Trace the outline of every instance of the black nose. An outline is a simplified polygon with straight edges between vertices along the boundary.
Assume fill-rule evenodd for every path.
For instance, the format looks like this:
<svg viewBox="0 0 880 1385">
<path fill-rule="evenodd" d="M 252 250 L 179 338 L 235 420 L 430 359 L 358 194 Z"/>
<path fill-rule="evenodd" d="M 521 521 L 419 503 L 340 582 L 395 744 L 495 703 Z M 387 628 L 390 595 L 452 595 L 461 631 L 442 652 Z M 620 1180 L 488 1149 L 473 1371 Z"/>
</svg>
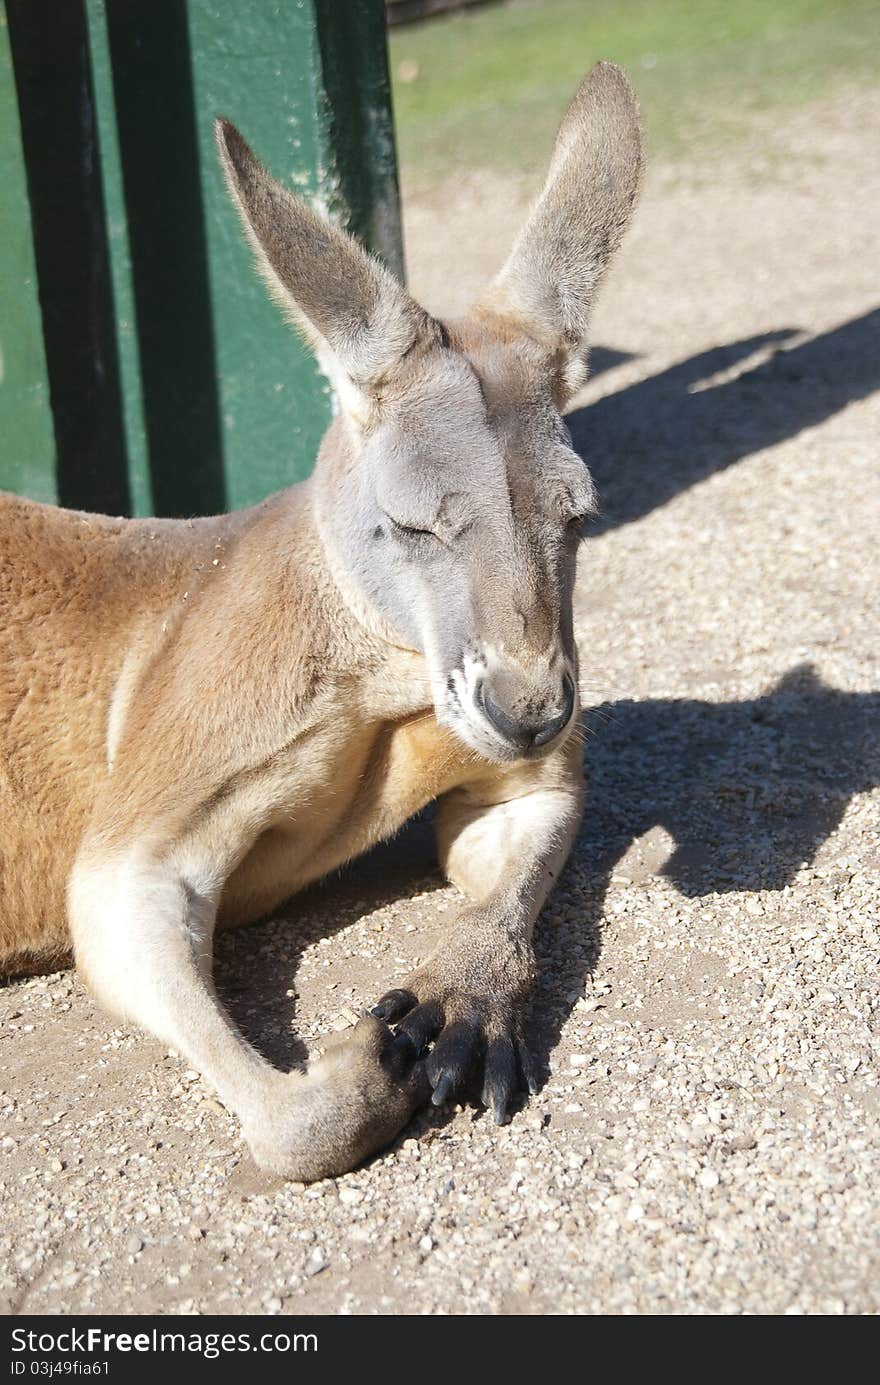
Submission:
<svg viewBox="0 0 880 1385">
<path fill-rule="evenodd" d="M 545 721 L 535 732 L 533 736 L 533 746 L 542 746 L 554 740 L 564 729 L 568 724 L 571 718 L 574 706 L 575 691 L 572 679 L 566 674 L 563 683 L 563 701 L 562 710 L 555 716 Z"/>
<path fill-rule="evenodd" d="M 549 718 L 541 721 L 518 719 L 509 713 L 494 700 L 484 683 L 477 689 L 477 700 L 485 715 L 495 728 L 507 741 L 524 750 L 547 745 L 557 737 L 570 721 L 574 705 L 574 684 L 567 673 L 563 681 L 562 694 L 562 707 Z"/>
</svg>

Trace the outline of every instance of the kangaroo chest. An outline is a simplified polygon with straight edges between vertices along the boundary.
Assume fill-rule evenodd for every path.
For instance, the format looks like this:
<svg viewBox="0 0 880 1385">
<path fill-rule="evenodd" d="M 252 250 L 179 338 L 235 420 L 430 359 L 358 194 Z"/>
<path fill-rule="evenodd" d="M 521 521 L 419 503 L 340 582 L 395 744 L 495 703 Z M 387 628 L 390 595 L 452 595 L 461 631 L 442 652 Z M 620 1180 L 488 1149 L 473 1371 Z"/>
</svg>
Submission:
<svg viewBox="0 0 880 1385">
<path fill-rule="evenodd" d="M 262 786 L 269 807 L 266 824 L 227 882 L 220 907 L 220 922 L 232 925 L 253 921 L 301 889 L 390 836 L 424 805 L 463 781 L 473 772 L 473 754 L 450 732 L 438 724 L 432 712 L 421 712 L 401 720 L 346 731 L 329 726 L 298 748 L 288 764 L 278 767 L 276 784 Z"/>
</svg>

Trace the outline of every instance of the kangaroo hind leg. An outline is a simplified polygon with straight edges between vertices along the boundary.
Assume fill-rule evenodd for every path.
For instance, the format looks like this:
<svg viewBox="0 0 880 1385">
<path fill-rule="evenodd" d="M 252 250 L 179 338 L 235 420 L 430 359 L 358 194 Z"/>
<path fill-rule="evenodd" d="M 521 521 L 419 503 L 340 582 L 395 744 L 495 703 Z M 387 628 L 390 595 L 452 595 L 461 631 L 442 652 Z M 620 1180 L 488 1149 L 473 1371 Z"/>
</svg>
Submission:
<svg viewBox="0 0 880 1385">
<path fill-rule="evenodd" d="M 368 1015 L 304 1073 L 278 1071 L 245 1040 L 221 1006 L 210 980 L 215 900 L 191 887 L 172 871 L 155 866 L 121 866 L 118 862 L 79 864 L 72 874 L 69 901 L 76 960 L 92 993 L 112 1012 L 146 1029 L 174 1048 L 211 1083 L 226 1106 L 237 1116 L 256 1162 L 263 1168 L 304 1181 L 342 1173 L 393 1139 L 425 1096 L 428 1083 L 422 1065 L 412 1062 L 408 1046 L 396 1044 L 387 1025 Z"/>
</svg>

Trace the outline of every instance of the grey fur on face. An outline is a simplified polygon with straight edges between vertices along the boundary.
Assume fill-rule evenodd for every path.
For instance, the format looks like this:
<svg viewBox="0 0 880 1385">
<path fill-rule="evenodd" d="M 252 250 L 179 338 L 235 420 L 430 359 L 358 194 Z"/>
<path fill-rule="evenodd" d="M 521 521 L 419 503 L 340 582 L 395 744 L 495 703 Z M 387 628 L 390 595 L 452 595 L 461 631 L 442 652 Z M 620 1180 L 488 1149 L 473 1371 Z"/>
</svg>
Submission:
<svg viewBox="0 0 880 1385">
<path fill-rule="evenodd" d="M 566 430 L 549 393 L 539 411 L 504 380 L 504 348 L 495 348 L 487 367 L 451 345 L 434 351 L 428 378 L 402 383 L 396 399 L 385 401 L 380 422 L 361 436 L 357 465 L 350 474 L 351 492 L 337 494 L 331 508 L 340 521 L 333 526 L 343 563 L 368 600 L 411 646 L 427 656 L 437 716 L 485 759 L 504 760 L 544 753 L 568 728 L 575 714 L 576 656 L 572 636 L 571 606 L 576 548 L 582 524 L 594 508 L 595 497 L 588 471 L 568 443 Z M 499 389 L 488 365 L 508 388 Z"/>
<path fill-rule="evenodd" d="M 233 126 L 219 122 L 218 144 L 234 200 L 269 288 L 311 343 L 337 391 L 343 410 L 316 469 L 321 536 L 338 570 L 399 641 L 426 656 L 437 717 L 479 755 L 495 762 L 540 756 L 568 732 L 578 714 L 577 675 L 571 608 L 577 539 L 583 522 L 595 509 L 595 493 L 585 466 L 572 449 L 560 412 L 585 375 L 589 317 L 596 286 L 622 234 L 636 194 L 640 164 L 637 112 L 627 78 L 611 64 L 600 64 L 581 86 L 561 126 L 545 187 L 505 266 L 468 319 L 443 324 L 431 317 L 351 238 L 327 224 L 268 176 Z"/>
</svg>

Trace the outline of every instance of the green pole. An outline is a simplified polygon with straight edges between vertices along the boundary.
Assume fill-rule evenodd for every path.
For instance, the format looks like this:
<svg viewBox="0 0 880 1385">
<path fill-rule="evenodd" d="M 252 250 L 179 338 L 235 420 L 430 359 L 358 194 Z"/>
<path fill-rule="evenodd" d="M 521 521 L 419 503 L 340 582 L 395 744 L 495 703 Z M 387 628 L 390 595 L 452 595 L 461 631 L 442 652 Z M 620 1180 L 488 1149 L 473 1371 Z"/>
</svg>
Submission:
<svg viewBox="0 0 880 1385">
<path fill-rule="evenodd" d="M 57 500 L 54 442 L 49 394 L 49 380 L 44 348 L 25 168 L 5 12 L 0 18 L 0 161 L 3 171 L 3 196 L 0 202 L 0 481 L 5 487 L 47 502 Z"/>
<path fill-rule="evenodd" d="M 41 218 L 43 242 L 51 246 L 63 233 L 63 218 L 34 199 L 41 182 L 51 185 L 52 143 L 60 128 L 83 128 L 89 149 L 72 161 L 92 215 L 69 269 L 84 289 L 100 357 L 79 365 L 104 388 L 101 397 L 79 409 L 91 418 L 100 404 L 100 455 L 78 448 L 75 467 L 67 462 L 65 419 L 54 407 L 73 371 L 59 348 L 49 358 L 58 469 L 65 503 L 85 503 L 103 495 L 135 513 L 187 515 L 246 505 L 308 473 L 333 408 L 328 388 L 259 282 L 222 183 L 213 144 L 213 118 L 223 113 L 236 123 L 276 176 L 356 232 L 398 273 L 402 273 L 399 207 L 382 0 L 157 0 L 6 0 L 15 17 L 13 50 L 20 107 L 24 85 L 42 116 L 26 147 L 32 223 Z M 59 70 L 88 107 L 89 121 L 71 124 L 71 101 L 58 110 Z M 0 485 L 37 494 L 47 463 L 27 481 L 0 457 Z M 77 329 L 62 306 L 56 309 L 73 350 Z M 70 16 L 68 37 L 47 21 L 60 10 Z M 44 334 L 48 299 L 38 253 Z M 11 411 L 20 413 L 26 393 L 17 387 Z M 97 186 L 88 183 L 88 169 L 98 169 Z M 73 42 L 78 23 L 86 44 Z M 89 438 L 79 418 L 79 443 Z M 43 256 L 51 279 L 52 254 Z"/>
</svg>

